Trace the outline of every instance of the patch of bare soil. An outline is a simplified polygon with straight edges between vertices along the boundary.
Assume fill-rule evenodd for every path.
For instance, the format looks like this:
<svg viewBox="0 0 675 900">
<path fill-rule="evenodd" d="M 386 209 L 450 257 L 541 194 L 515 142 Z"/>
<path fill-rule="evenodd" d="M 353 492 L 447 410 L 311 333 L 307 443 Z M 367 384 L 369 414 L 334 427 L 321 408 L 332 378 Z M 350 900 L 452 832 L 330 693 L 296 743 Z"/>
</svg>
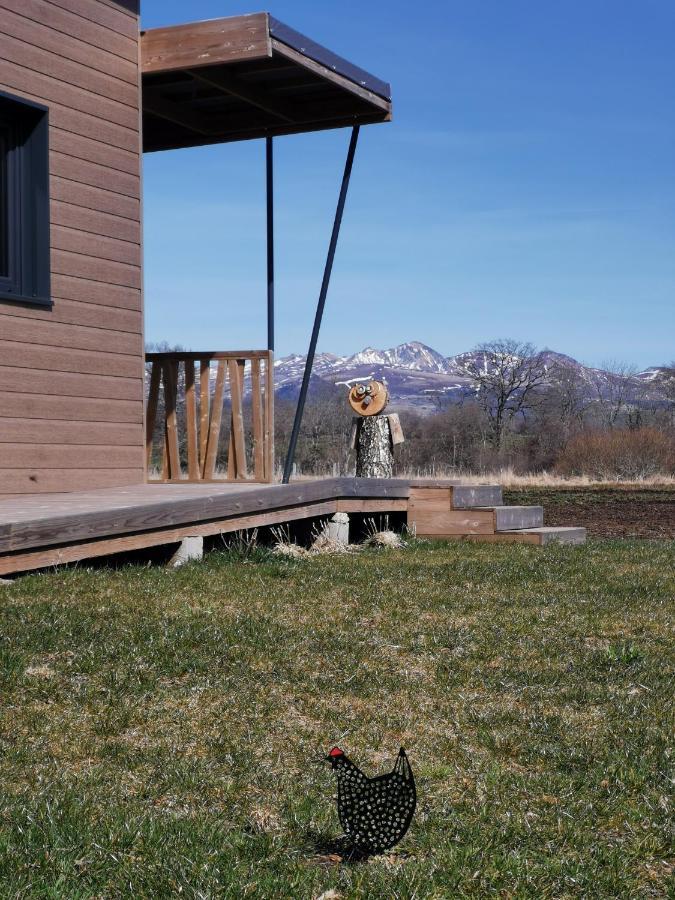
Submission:
<svg viewBox="0 0 675 900">
<path fill-rule="evenodd" d="M 566 489 L 536 489 L 504 491 L 505 504 L 536 504 L 544 506 L 545 524 L 555 526 L 582 526 L 588 529 L 589 536 L 598 538 L 635 538 L 669 540 L 675 539 L 675 489 L 574 488 Z"/>
</svg>

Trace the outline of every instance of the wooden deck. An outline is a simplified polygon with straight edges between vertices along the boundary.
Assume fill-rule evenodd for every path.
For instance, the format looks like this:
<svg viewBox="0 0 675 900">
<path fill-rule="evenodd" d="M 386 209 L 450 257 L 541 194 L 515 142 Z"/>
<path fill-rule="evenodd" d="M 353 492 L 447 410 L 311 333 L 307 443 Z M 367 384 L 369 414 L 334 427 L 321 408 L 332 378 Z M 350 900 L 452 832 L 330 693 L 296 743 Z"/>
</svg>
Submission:
<svg viewBox="0 0 675 900">
<path fill-rule="evenodd" d="M 543 544 L 555 539 L 571 543 L 584 539 L 583 529 L 544 529 L 541 507 L 503 507 L 500 487 L 496 485 L 463 485 L 456 481 L 426 482 L 391 479 L 332 478 L 293 483 L 289 485 L 193 483 L 143 484 L 62 494 L 33 495 L 0 502 L 0 576 L 175 542 L 189 536 L 207 536 L 346 512 L 351 513 L 406 513 L 421 536 L 514 541 Z"/>
<path fill-rule="evenodd" d="M 211 535 L 341 512 L 406 511 L 410 482 L 339 478 L 294 483 L 290 485 L 233 484 L 145 484 L 83 492 L 30 496 L 0 502 L 0 575 L 174 542 L 191 535 Z"/>
</svg>

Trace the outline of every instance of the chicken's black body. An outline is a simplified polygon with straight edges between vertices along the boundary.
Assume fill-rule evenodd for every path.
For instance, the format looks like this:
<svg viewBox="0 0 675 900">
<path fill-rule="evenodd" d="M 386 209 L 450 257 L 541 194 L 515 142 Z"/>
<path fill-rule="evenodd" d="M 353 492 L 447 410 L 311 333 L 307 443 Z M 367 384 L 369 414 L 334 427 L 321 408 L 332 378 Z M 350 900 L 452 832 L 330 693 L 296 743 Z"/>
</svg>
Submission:
<svg viewBox="0 0 675 900">
<path fill-rule="evenodd" d="M 416 806 L 416 792 L 414 778 L 405 752 L 402 747 L 392 772 L 375 778 L 369 778 L 338 748 L 333 748 L 329 757 L 337 777 L 338 789 L 337 805 L 340 822 L 349 840 L 362 852 L 377 854 L 391 848 L 401 840 L 409 828 Z"/>
</svg>

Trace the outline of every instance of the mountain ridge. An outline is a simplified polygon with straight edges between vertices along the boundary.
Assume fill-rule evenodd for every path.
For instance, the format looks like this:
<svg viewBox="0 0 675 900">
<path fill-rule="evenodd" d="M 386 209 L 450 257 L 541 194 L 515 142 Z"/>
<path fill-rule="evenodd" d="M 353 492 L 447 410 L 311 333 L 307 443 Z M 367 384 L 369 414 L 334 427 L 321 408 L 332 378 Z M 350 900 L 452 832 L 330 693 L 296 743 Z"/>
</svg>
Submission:
<svg viewBox="0 0 675 900">
<path fill-rule="evenodd" d="M 420 341 L 410 341 L 385 350 L 377 349 L 369 346 L 354 354 L 342 356 L 326 352 L 316 355 L 312 373 L 313 380 L 329 385 L 355 379 L 380 378 L 388 383 L 393 407 L 414 408 L 421 412 L 437 409 L 439 396 L 451 402 L 464 396 L 471 386 L 471 380 L 466 370 L 485 354 L 480 350 L 471 350 L 448 357 Z M 596 391 L 605 385 L 608 389 L 617 375 L 609 371 L 584 365 L 569 355 L 546 349 L 541 351 L 546 365 L 551 371 L 551 384 L 561 367 L 573 372 L 581 383 Z M 302 379 L 306 357 L 300 354 L 292 354 L 275 360 L 275 379 L 277 391 L 282 395 L 295 393 Z M 644 394 L 644 399 L 659 399 L 662 393 L 657 382 L 664 367 L 654 366 L 626 376 L 637 394 Z"/>
</svg>

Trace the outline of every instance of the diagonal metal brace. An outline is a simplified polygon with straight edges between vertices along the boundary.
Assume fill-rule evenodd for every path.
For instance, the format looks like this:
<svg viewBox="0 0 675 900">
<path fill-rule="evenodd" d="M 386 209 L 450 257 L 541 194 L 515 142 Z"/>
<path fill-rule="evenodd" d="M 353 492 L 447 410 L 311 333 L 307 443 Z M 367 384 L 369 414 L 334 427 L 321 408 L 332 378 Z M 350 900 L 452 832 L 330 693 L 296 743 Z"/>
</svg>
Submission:
<svg viewBox="0 0 675 900">
<path fill-rule="evenodd" d="M 329 248 L 306 362 L 300 394 L 287 454 L 282 483 L 288 484 L 290 479 L 312 371 L 334 261 L 355 155 L 360 130 L 359 126 L 355 126 L 352 132 Z"/>
</svg>

